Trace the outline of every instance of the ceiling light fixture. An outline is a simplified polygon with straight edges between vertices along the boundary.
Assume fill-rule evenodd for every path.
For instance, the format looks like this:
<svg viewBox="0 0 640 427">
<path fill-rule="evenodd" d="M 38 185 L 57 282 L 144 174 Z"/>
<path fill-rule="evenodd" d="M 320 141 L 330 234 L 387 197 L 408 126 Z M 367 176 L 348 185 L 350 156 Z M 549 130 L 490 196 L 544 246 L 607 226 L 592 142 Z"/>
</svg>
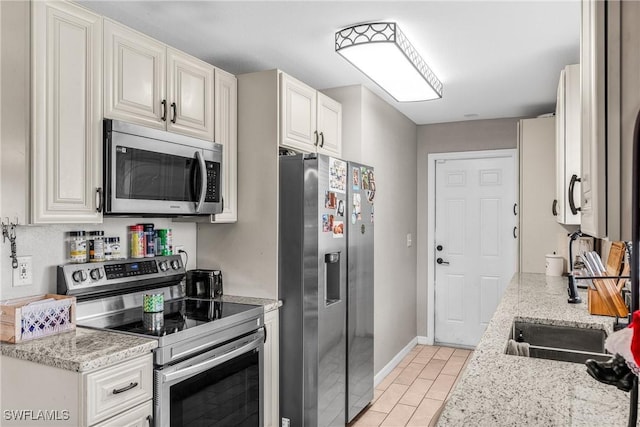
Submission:
<svg viewBox="0 0 640 427">
<path fill-rule="evenodd" d="M 413 46 L 395 22 L 375 22 L 348 27 L 335 33 L 335 50 L 399 102 L 409 102 L 422 101 L 441 98 L 443 85 Z"/>
</svg>

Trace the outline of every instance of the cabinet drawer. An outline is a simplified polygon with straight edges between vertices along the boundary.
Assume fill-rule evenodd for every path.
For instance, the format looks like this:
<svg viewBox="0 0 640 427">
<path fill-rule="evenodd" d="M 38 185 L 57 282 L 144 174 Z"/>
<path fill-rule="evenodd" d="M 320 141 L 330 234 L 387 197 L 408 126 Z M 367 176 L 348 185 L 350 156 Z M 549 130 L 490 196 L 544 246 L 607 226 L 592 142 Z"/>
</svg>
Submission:
<svg viewBox="0 0 640 427">
<path fill-rule="evenodd" d="M 153 409 L 152 400 L 145 403 L 107 420 L 93 427 L 150 427 L 152 424 L 152 413 Z"/>
<path fill-rule="evenodd" d="M 87 374 L 85 378 L 86 394 L 87 398 L 86 405 L 87 425 L 91 425 L 153 398 L 153 373 L 152 354 L 131 360 L 127 361 L 111 367 Z"/>
</svg>

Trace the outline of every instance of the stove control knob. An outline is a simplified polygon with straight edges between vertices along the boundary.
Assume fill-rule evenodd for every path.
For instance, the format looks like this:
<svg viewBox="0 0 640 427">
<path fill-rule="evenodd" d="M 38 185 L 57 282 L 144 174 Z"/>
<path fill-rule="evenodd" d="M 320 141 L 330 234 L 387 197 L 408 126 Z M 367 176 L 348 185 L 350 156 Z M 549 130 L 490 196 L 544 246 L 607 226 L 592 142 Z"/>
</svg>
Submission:
<svg viewBox="0 0 640 427">
<path fill-rule="evenodd" d="M 85 281 L 86 279 L 87 281 L 87 275 L 85 271 L 83 270 L 78 270 L 72 273 L 72 279 L 76 282 L 80 283 Z"/>
<path fill-rule="evenodd" d="M 172 269 L 176 270 L 180 268 L 180 262 L 177 260 L 173 260 L 172 259 L 171 264 Z"/>
<path fill-rule="evenodd" d="M 160 260 L 159 265 L 160 270 L 164 272 L 168 270 L 169 267 L 166 261 L 161 261 Z"/>
<path fill-rule="evenodd" d="M 97 268 L 96 269 L 92 269 L 90 272 L 90 275 L 91 279 L 96 280 L 96 281 L 102 279 L 104 275 L 103 274 L 101 269 Z"/>
</svg>

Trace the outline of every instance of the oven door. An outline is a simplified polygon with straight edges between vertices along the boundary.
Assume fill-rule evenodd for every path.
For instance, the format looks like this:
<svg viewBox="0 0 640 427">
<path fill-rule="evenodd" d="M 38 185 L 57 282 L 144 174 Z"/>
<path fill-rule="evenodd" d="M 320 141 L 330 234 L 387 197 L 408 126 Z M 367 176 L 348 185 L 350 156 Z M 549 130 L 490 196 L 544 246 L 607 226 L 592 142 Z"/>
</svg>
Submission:
<svg viewBox="0 0 640 427">
<path fill-rule="evenodd" d="M 105 213 L 114 215 L 135 214 L 154 216 L 208 215 L 221 212 L 223 208 L 220 191 L 222 187 L 222 145 L 112 120 L 105 120 L 104 180 L 105 190 Z"/>
<path fill-rule="evenodd" d="M 154 380 L 155 384 L 154 403 L 155 425 L 163 427 L 234 426 L 261 427 L 263 423 L 263 355 L 264 332 L 262 328 L 253 333 L 228 343 L 175 365 L 165 366 L 154 370 Z"/>
</svg>

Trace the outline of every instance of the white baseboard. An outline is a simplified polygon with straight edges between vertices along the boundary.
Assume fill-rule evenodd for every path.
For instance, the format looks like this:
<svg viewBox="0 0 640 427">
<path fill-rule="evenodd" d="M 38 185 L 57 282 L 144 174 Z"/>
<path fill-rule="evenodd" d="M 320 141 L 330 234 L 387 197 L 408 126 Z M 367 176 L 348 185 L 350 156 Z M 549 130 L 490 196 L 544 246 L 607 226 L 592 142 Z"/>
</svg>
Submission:
<svg viewBox="0 0 640 427">
<path fill-rule="evenodd" d="M 416 345 L 418 342 L 418 337 L 411 340 L 401 351 L 374 376 L 374 388 L 389 374 Z"/>
<path fill-rule="evenodd" d="M 434 341 L 433 337 L 427 336 L 418 336 L 417 339 L 417 344 L 422 345 L 434 345 Z"/>
</svg>

